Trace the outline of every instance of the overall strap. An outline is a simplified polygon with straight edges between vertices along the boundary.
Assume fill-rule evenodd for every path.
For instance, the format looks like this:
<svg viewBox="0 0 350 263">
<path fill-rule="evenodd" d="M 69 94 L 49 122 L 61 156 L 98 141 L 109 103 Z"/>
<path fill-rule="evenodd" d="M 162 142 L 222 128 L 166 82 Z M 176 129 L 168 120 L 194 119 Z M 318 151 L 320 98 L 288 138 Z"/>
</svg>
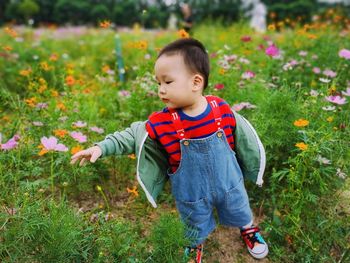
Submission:
<svg viewBox="0 0 350 263">
<path fill-rule="evenodd" d="M 175 128 L 180 140 L 185 139 L 185 131 L 182 125 L 182 123 L 180 119 L 180 117 L 176 110 L 171 108 L 168 108 L 169 112 L 170 112 L 172 121 L 175 127 Z"/>
<path fill-rule="evenodd" d="M 213 96 L 206 96 L 206 98 L 213 112 L 215 120 L 215 122 L 217 126 L 218 130 L 221 129 L 221 125 L 222 121 L 220 108 L 217 101 L 215 100 Z"/>
</svg>

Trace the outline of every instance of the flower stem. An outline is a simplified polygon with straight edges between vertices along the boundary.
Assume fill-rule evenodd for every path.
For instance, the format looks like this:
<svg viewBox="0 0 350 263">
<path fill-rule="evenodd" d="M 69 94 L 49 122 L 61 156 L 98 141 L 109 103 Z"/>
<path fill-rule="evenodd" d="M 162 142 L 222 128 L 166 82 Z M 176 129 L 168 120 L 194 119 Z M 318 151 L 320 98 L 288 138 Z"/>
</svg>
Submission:
<svg viewBox="0 0 350 263">
<path fill-rule="evenodd" d="M 53 162 L 53 153 L 51 153 L 51 158 L 50 173 L 51 187 L 51 191 L 53 195 L 54 193 L 54 180 L 53 165 L 54 167 Z"/>
</svg>

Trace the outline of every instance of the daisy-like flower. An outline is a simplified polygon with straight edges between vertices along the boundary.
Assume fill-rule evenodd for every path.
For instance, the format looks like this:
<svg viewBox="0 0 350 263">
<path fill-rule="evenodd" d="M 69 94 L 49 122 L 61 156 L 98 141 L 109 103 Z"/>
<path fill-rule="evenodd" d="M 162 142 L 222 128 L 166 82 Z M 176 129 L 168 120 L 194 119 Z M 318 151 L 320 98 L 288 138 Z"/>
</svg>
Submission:
<svg viewBox="0 0 350 263">
<path fill-rule="evenodd" d="M 107 20 L 103 20 L 105 21 L 100 22 L 100 24 L 99 24 L 101 28 L 109 28 L 111 24 L 111 22 Z"/>
<path fill-rule="evenodd" d="M 3 150 L 9 150 L 14 149 L 18 144 L 19 139 L 20 141 L 20 137 L 19 135 L 15 135 L 5 143 L 3 144 L 1 144 L 2 139 L 2 135 L 0 132 L 0 149 Z"/>
<path fill-rule="evenodd" d="M 240 40 L 243 42 L 248 42 L 252 40 L 251 36 L 247 35 L 243 36 L 242 36 Z"/>
<path fill-rule="evenodd" d="M 305 56 L 303 57 L 307 56 L 308 52 L 306 51 L 300 51 L 299 54 L 301 56 Z"/>
<path fill-rule="evenodd" d="M 189 38 L 189 34 L 183 29 L 182 29 L 178 31 L 177 34 L 179 38 Z"/>
<path fill-rule="evenodd" d="M 323 74 L 328 77 L 332 78 L 336 77 L 337 73 L 329 69 L 327 69 L 323 71 Z"/>
<path fill-rule="evenodd" d="M 339 178 L 345 179 L 346 178 L 346 174 L 342 171 L 341 170 L 340 168 L 337 168 L 336 176 L 341 177 Z"/>
<path fill-rule="evenodd" d="M 342 94 L 345 96 L 350 96 L 350 87 L 349 87 L 345 90 L 347 91 L 342 91 Z"/>
<path fill-rule="evenodd" d="M 310 92 L 310 95 L 313 97 L 317 97 L 319 94 L 319 92 L 315 90 L 312 89 Z"/>
<path fill-rule="evenodd" d="M 104 133 L 104 129 L 102 128 L 101 128 L 94 126 L 95 127 L 91 127 L 90 130 L 97 133 L 101 134 Z"/>
<path fill-rule="evenodd" d="M 345 49 L 341 49 L 343 50 L 340 50 L 338 54 L 339 56 L 339 57 L 347 59 L 350 59 L 350 50 Z"/>
<path fill-rule="evenodd" d="M 322 107 L 323 110 L 328 111 L 332 111 L 336 109 L 336 107 L 334 106 L 325 106 L 327 107 Z"/>
<path fill-rule="evenodd" d="M 248 109 L 252 109 L 256 108 L 256 105 L 254 105 L 248 102 L 240 102 L 242 103 L 234 104 L 232 107 L 233 110 L 238 112 L 239 111 L 245 108 Z"/>
<path fill-rule="evenodd" d="M 87 136 L 86 136 L 80 132 L 74 132 L 76 131 L 70 133 L 70 135 L 71 137 L 80 143 L 83 143 L 87 141 Z"/>
<path fill-rule="evenodd" d="M 73 126 L 77 128 L 82 128 L 87 126 L 87 123 L 79 120 L 79 121 L 72 123 Z"/>
<path fill-rule="evenodd" d="M 328 83 L 332 80 L 324 78 L 323 78 L 319 78 L 320 81 L 324 83 Z"/>
<path fill-rule="evenodd" d="M 41 155 L 42 155 L 50 151 L 55 151 L 64 152 L 68 151 L 68 149 L 65 145 L 61 144 L 58 143 L 58 139 L 56 137 L 52 136 L 51 136 L 48 138 L 44 136 L 44 137 L 41 138 L 42 151 L 38 154 Z"/>
<path fill-rule="evenodd" d="M 44 125 L 42 122 L 38 121 L 34 121 L 31 123 L 35 126 L 40 127 Z"/>
<path fill-rule="evenodd" d="M 346 100 L 347 99 L 340 96 L 336 95 L 337 96 L 329 96 L 325 97 L 326 100 L 330 102 L 335 104 L 342 105 L 347 103 Z"/>
<path fill-rule="evenodd" d="M 332 163 L 331 162 L 330 160 L 326 158 L 321 156 L 320 154 L 317 158 L 317 160 L 320 164 L 324 164 L 328 165 Z"/>
<path fill-rule="evenodd" d="M 120 90 L 118 93 L 119 96 L 122 97 L 129 98 L 131 95 L 129 91 L 125 90 Z"/>
<path fill-rule="evenodd" d="M 265 52 L 268 56 L 275 57 L 279 55 L 280 53 L 279 49 L 274 45 L 273 44 L 269 46 L 265 49 Z"/>
<path fill-rule="evenodd" d="M 242 75 L 242 79 L 250 79 L 255 77 L 257 75 L 253 72 L 248 70 L 249 71 L 244 72 Z"/>
<path fill-rule="evenodd" d="M 321 69 L 319 67 L 315 67 L 311 70 L 316 74 L 320 74 L 321 73 Z"/>
<path fill-rule="evenodd" d="M 295 146 L 301 150 L 304 151 L 308 149 L 308 145 L 303 142 L 299 142 L 301 143 L 296 143 Z"/>
<path fill-rule="evenodd" d="M 299 127 L 304 127 L 309 125 L 309 121 L 304 119 L 299 119 L 293 122 L 294 126 Z"/>
</svg>

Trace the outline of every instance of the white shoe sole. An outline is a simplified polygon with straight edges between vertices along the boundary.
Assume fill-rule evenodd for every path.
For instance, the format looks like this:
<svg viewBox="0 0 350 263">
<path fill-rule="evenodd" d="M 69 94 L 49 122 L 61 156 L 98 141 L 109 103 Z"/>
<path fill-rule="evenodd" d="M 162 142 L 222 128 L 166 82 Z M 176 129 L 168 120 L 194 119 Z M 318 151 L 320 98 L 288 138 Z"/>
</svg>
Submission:
<svg viewBox="0 0 350 263">
<path fill-rule="evenodd" d="M 266 257 L 269 251 L 268 248 L 267 244 L 266 247 L 266 248 L 263 252 L 259 253 L 253 253 L 249 248 L 248 250 L 252 257 L 256 258 L 257 259 L 262 259 Z"/>
</svg>

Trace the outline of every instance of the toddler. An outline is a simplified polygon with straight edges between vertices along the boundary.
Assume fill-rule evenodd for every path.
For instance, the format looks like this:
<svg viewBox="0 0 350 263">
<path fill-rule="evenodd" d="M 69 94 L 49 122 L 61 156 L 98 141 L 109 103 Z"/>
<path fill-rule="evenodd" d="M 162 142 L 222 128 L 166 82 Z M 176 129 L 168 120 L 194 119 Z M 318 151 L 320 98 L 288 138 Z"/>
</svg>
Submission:
<svg viewBox="0 0 350 263">
<path fill-rule="evenodd" d="M 204 96 L 203 91 L 208 86 L 209 68 L 209 58 L 204 46 L 195 39 L 188 38 L 177 40 L 167 45 L 160 51 L 154 67 L 156 79 L 158 83 L 158 95 L 166 107 L 161 111 L 151 114 L 146 122 L 136 122 L 123 131 L 108 135 L 105 139 L 94 146 L 79 152 L 72 156 L 72 164 L 79 160 L 82 166 L 86 161 L 95 162 L 98 158 L 114 154 L 126 154 L 137 153 L 137 178 L 151 204 L 156 207 L 156 199 L 166 180 L 170 178 L 172 193 L 182 220 L 187 226 L 187 236 L 193 244 L 185 250 L 186 255 L 194 254 L 197 263 L 201 262 L 204 241 L 215 228 L 214 207 L 221 224 L 240 228 L 242 238 L 252 256 L 258 259 L 264 258 L 268 253 L 268 246 L 261 236 L 259 228 L 253 225 L 253 218 L 243 178 L 249 178 L 261 185 L 265 159 L 263 148 L 259 139 L 251 125 L 241 116 L 233 112 L 230 107 L 223 99 L 213 96 Z"/>
</svg>

